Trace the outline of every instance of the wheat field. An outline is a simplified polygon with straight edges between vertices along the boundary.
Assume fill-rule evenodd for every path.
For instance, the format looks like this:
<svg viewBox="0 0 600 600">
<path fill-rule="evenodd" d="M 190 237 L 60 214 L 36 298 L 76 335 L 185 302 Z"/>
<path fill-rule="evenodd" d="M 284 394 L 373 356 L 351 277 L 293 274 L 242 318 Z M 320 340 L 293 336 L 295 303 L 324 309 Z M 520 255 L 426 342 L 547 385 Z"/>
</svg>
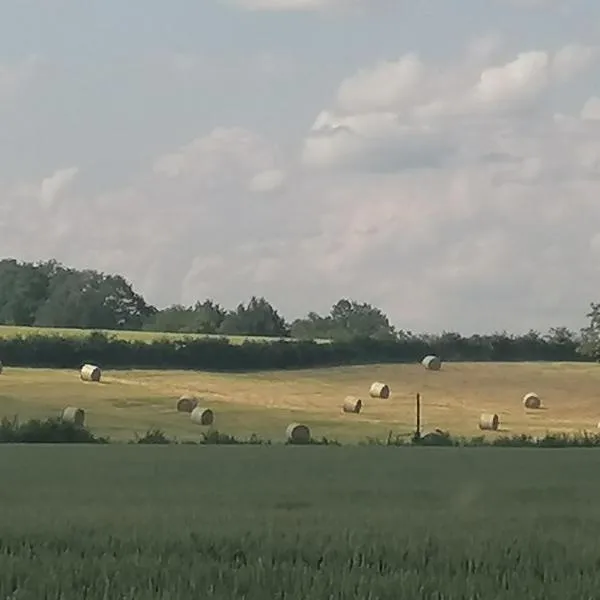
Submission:
<svg viewBox="0 0 600 600">
<path fill-rule="evenodd" d="M 302 421 L 310 426 L 315 437 L 327 437 L 346 442 L 363 440 L 367 437 L 385 438 L 389 431 L 408 435 L 415 427 L 415 394 L 421 393 L 423 431 L 442 428 L 456 435 L 479 435 L 478 420 L 481 412 L 496 412 L 500 418 L 500 431 L 489 435 L 596 430 L 600 415 L 597 391 L 600 387 L 600 365 L 578 363 L 447 363 L 441 372 L 426 371 L 419 365 L 376 365 L 293 371 L 229 374 L 183 371 L 129 370 L 105 372 L 100 384 L 80 382 L 78 371 L 8 368 L 0 376 L 0 416 L 27 418 L 54 416 L 66 405 L 77 405 L 87 412 L 86 422 L 93 431 L 116 439 L 127 439 L 152 427 L 158 427 L 181 440 L 197 438 L 199 428 L 191 423 L 187 415 L 175 412 L 178 397 L 189 392 L 203 398 L 202 403 L 216 412 L 215 429 L 244 438 L 254 433 L 274 441 L 283 441 L 286 425 L 293 421 Z M 347 395 L 360 396 L 364 403 L 361 415 L 341 414 L 341 404 Z M 391 387 L 392 395 L 389 400 L 369 399 L 368 393 L 371 382 L 384 381 Z M 541 395 L 543 406 L 541 410 L 525 410 L 521 400 L 528 391 Z"/>
</svg>

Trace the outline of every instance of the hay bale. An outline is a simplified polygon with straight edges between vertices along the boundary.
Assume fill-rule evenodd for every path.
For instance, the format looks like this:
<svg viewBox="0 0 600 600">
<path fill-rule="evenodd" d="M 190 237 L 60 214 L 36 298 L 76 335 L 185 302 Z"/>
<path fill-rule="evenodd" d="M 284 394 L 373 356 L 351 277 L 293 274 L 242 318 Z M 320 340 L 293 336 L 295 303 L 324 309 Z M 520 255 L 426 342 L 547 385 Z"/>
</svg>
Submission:
<svg viewBox="0 0 600 600">
<path fill-rule="evenodd" d="M 390 389 L 388 385 L 384 383 L 380 382 L 374 382 L 371 386 L 369 394 L 373 398 L 389 399 L 390 394 Z"/>
<path fill-rule="evenodd" d="M 351 396 L 347 396 L 344 401 L 342 407 L 342 412 L 346 413 L 350 413 L 359 414 L 362 408 L 362 400 L 358 398 Z"/>
<path fill-rule="evenodd" d="M 197 406 L 190 412 L 191 421 L 199 425 L 206 426 L 212 425 L 214 421 L 214 412 L 210 409 L 204 408 Z"/>
<path fill-rule="evenodd" d="M 97 366 L 90 364 L 84 364 L 81 369 L 80 374 L 81 380 L 95 382 L 99 382 L 101 378 L 101 369 Z"/>
<path fill-rule="evenodd" d="M 437 371 L 441 370 L 442 362 L 440 358 L 434 355 L 429 355 L 422 359 L 422 365 L 428 370 Z"/>
<path fill-rule="evenodd" d="M 309 444 L 311 437 L 311 433 L 309 427 L 305 425 L 297 423 L 291 423 L 286 429 L 286 437 L 288 442 L 295 444 Z"/>
<path fill-rule="evenodd" d="M 198 405 L 198 400 L 193 396 L 187 395 L 183 395 L 178 399 L 176 407 L 178 412 L 188 413 L 192 413 L 192 412 Z"/>
<path fill-rule="evenodd" d="M 523 398 L 523 404 L 525 408 L 530 409 L 541 409 L 541 401 L 538 395 L 534 393 L 527 393 Z"/>
<path fill-rule="evenodd" d="M 63 409 L 61 416 L 61 420 L 72 423 L 79 427 L 83 427 L 85 420 L 85 410 L 75 407 L 70 406 Z"/>
<path fill-rule="evenodd" d="M 499 426 L 499 418 L 497 414 L 489 414 L 485 413 L 481 415 L 479 423 L 479 429 L 484 430 L 491 430 L 496 431 Z"/>
</svg>

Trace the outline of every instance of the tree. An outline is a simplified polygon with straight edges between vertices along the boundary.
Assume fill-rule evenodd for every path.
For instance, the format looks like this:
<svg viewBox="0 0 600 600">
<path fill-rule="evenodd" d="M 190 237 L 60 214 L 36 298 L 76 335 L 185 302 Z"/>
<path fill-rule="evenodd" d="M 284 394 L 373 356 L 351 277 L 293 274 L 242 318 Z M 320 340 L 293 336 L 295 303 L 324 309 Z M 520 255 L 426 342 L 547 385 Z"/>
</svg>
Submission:
<svg viewBox="0 0 600 600">
<path fill-rule="evenodd" d="M 141 296 L 134 292 L 131 286 L 121 275 L 105 275 L 92 270 L 81 271 L 62 269 L 52 278 L 48 290 L 48 298 L 36 313 L 35 326 L 71 327 L 101 329 L 140 329 L 142 325 L 157 310 L 147 304 Z"/>
<path fill-rule="evenodd" d="M 36 312 L 45 301 L 47 296 L 50 279 L 48 269 L 29 263 L 19 263 L 15 260 L 10 259 L 0 261 L 0 322 L 10 325 L 30 326 L 34 324 Z"/>
<path fill-rule="evenodd" d="M 391 339 L 395 338 L 395 331 L 388 318 L 381 310 L 367 303 L 359 303 L 353 300 L 344 299 L 339 300 L 332 308 L 330 315 L 337 331 L 338 327 L 343 333 L 343 337 L 370 337 L 376 339 Z"/>
<path fill-rule="evenodd" d="M 192 307 L 187 307 L 179 304 L 173 305 L 157 312 L 149 322 L 145 325 L 145 329 L 157 331 L 213 334 L 217 332 L 225 317 L 226 311 L 219 305 L 210 300 L 207 300 L 202 303 L 198 302 Z"/>
<path fill-rule="evenodd" d="M 323 317 L 314 312 L 309 313 L 305 319 L 296 319 L 292 324 L 292 336 L 306 339 L 327 338 L 337 340 L 347 340 L 358 337 L 378 339 L 396 339 L 396 334 L 394 328 L 390 323 L 388 317 L 379 309 L 367 303 L 361 303 L 343 298 L 333 305 L 328 316 Z"/>
<path fill-rule="evenodd" d="M 289 328 L 284 320 L 273 306 L 263 297 L 258 298 L 253 296 L 246 307 L 243 303 L 239 304 L 235 311 L 231 311 L 227 313 L 217 332 L 227 335 L 248 335 L 282 337 L 289 336 Z"/>
<path fill-rule="evenodd" d="M 579 351 L 582 355 L 590 357 L 596 360 L 600 360 L 600 303 L 590 303 L 590 310 L 586 316 L 589 320 L 589 325 L 581 330 L 581 339 L 579 347 Z"/>
</svg>

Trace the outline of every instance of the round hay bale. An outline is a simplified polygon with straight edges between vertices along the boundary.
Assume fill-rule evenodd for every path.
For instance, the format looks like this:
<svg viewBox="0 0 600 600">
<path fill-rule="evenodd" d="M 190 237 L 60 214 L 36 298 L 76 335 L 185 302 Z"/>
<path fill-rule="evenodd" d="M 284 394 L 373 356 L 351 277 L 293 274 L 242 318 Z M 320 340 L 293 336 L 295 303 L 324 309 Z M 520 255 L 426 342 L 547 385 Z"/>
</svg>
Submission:
<svg viewBox="0 0 600 600">
<path fill-rule="evenodd" d="M 72 423 L 79 427 L 83 427 L 85 420 L 85 410 L 75 407 L 70 406 L 63 409 L 61 416 L 61 420 Z"/>
<path fill-rule="evenodd" d="M 198 405 L 198 400 L 194 397 L 189 395 L 185 395 L 180 397 L 177 403 L 176 407 L 178 412 L 191 413 Z"/>
<path fill-rule="evenodd" d="M 495 431 L 498 430 L 499 424 L 499 418 L 497 414 L 489 414 L 485 413 L 481 415 L 479 423 L 479 429 L 484 430 L 491 430 Z"/>
<path fill-rule="evenodd" d="M 90 364 L 84 364 L 81 369 L 80 374 L 81 380 L 86 381 L 95 382 L 99 382 L 101 378 L 101 369 L 97 366 Z"/>
<path fill-rule="evenodd" d="M 311 437 L 311 433 L 309 427 L 305 425 L 297 423 L 292 423 L 287 427 L 286 432 L 286 436 L 289 443 L 296 444 L 309 444 Z"/>
<path fill-rule="evenodd" d="M 527 393 L 523 398 L 523 404 L 525 408 L 530 409 L 541 409 L 541 401 L 538 395 L 534 393 Z"/>
<path fill-rule="evenodd" d="M 362 400 L 358 398 L 351 396 L 347 396 L 344 401 L 342 407 L 342 412 L 346 413 L 350 413 L 359 414 L 362 408 Z"/>
<path fill-rule="evenodd" d="M 440 358 L 434 355 L 429 355 L 422 359 L 422 364 L 425 368 L 425 369 L 433 371 L 437 371 L 441 370 L 442 362 Z"/>
<path fill-rule="evenodd" d="M 190 414 L 191 420 L 195 423 L 199 425 L 206 426 L 212 425 L 214 421 L 214 412 L 210 409 L 204 408 L 197 406 L 193 408 Z"/>
<path fill-rule="evenodd" d="M 380 382 L 374 382 L 371 386 L 369 394 L 372 398 L 376 398 L 387 399 L 390 397 L 390 389 L 388 385 L 384 383 Z"/>
</svg>

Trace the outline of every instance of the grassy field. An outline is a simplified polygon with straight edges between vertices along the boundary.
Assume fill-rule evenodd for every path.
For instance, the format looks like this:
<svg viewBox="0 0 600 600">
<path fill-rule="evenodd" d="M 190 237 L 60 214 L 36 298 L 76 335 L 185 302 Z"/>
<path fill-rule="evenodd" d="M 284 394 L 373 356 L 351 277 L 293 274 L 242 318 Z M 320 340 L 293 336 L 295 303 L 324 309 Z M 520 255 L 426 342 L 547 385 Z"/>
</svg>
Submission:
<svg viewBox="0 0 600 600">
<path fill-rule="evenodd" d="M 408 435 L 415 427 L 415 393 L 421 393 L 424 430 L 442 428 L 456 435 L 479 435 L 478 422 L 481 412 L 496 412 L 501 418 L 500 432 L 489 435 L 528 433 L 595 431 L 600 418 L 597 391 L 600 387 L 600 365 L 585 363 L 450 363 L 440 372 L 425 371 L 420 365 L 382 365 L 246 374 L 218 374 L 184 371 L 107 371 L 101 384 L 80 382 L 77 371 L 7 368 L 0 377 L 0 415 L 25 418 L 54 416 L 68 404 L 86 409 L 88 426 L 95 432 L 116 439 L 128 439 L 155 426 L 180 439 L 196 439 L 199 430 L 186 416 L 175 411 L 176 400 L 184 393 L 193 393 L 205 399 L 204 404 L 216 412 L 215 428 L 244 438 L 254 433 L 274 441 L 283 441 L 286 425 L 293 421 L 302 421 L 310 426 L 315 437 L 335 438 L 343 442 L 353 442 L 370 437 L 385 438 L 389 431 Z M 345 395 L 356 395 L 364 399 L 364 409 L 360 415 L 342 414 L 340 408 Z M 368 388 L 375 379 L 391 385 L 392 397 L 388 400 L 368 399 Z M 530 391 L 538 393 L 543 401 L 543 410 L 524 410 L 521 398 Z"/>
<path fill-rule="evenodd" d="M 600 528 L 599 479 L 600 451 L 573 449 L 564 450 L 335 447 L 259 447 L 117 446 L 95 447 L 8 446 L 0 451 L 0 598 L 19 600 L 58 598 L 65 600 L 138 600 L 243 599 L 321 600 L 358 598 L 366 600 L 585 600 L 597 597 L 600 581 L 598 539 Z"/>
<path fill-rule="evenodd" d="M 33 335 L 41 335 L 71 337 L 78 337 L 88 335 L 94 331 L 116 336 L 117 338 L 129 341 L 138 341 L 151 342 L 158 339 L 205 338 L 226 338 L 233 344 L 240 344 L 246 341 L 261 342 L 286 341 L 297 341 L 292 338 L 285 338 L 254 336 L 226 336 L 201 334 L 169 333 L 146 331 L 128 331 L 96 330 L 69 328 L 43 328 L 0 325 L 0 338 L 13 338 L 19 336 L 25 337 Z M 314 340 L 318 343 L 328 343 L 330 340 Z"/>
</svg>

